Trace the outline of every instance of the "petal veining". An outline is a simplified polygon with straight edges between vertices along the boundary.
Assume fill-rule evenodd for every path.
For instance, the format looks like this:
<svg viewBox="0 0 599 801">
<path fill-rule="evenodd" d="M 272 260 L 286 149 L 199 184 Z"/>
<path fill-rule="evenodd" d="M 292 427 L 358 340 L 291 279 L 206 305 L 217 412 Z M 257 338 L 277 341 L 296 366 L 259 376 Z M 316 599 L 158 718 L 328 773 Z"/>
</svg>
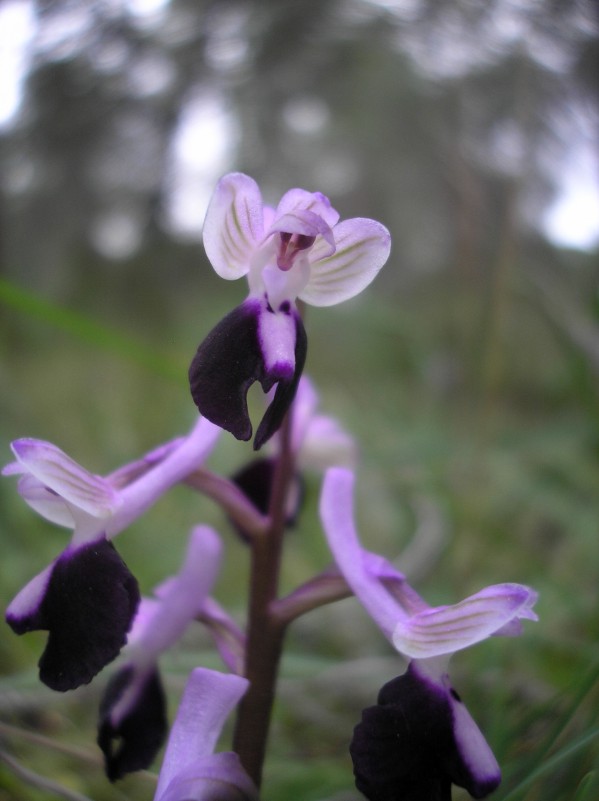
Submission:
<svg viewBox="0 0 599 801">
<path fill-rule="evenodd" d="M 209 260 L 219 276 L 229 280 L 237 279 L 248 272 L 251 258 L 263 236 L 263 210 L 262 199 L 259 187 L 253 179 L 241 173 L 232 173 L 225 176 L 218 182 L 210 202 L 204 223 L 203 234 L 204 247 Z"/>
<path fill-rule="evenodd" d="M 391 244 L 389 232 L 384 226 L 373 220 L 362 218 L 344 220 L 333 228 L 336 250 L 331 256 L 327 252 L 327 243 L 317 239 L 310 253 L 311 271 L 310 280 L 298 297 L 313 306 L 330 306 L 352 298 L 369 285 L 376 276 L 389 257 Z"/>
<path fill-rule="evenodd" d="M 44 485 L 67 501 L 93 517 L 100 518 L 110 517 L 120 507 L 120 496 L 108 481 L 86 470 L 60 449 L 51 443 L 32 439 L 20 439 L 12 443 L 12 449 L 20 463 L 26 468 L 28 472 Z"/>
</svg>

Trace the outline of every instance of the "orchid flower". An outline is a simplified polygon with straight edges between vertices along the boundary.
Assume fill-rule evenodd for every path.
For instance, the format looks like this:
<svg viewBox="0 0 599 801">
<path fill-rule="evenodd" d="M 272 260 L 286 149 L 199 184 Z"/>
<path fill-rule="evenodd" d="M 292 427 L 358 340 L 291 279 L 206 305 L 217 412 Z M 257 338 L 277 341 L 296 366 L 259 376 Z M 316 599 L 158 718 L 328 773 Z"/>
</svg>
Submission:
<svg viewBox="0 0 599 801">
<path fill-rule="evenodd" d="M 159 601 L 142 601 L 128 638 L 125 663 L 108 683 L 100 707 L 98 743 L 104 754 L 107 777 L 112 781 L 122 778 L 127 772 L 148 768 L 165 738 L 167 728 L 165 696 L 158 670 L 158 656 L 178 641 L 194 618 L 200 613 L 212 589 L 220 566 L 222 547 L 218 535 L 208 526 L 194 528 L 191 534 L 184 562 L 178 574 L 166 582 Z"/>
<path fill-rule="evenodd" d="M 136 581 L 114 548 L 111 540 L 141 515 L 167 490 L 203 463 L 215 444 L 220 432 L 218 428 L 201 417 L 188 436 L 174 446 L 165 448 L 163 460 L 152 457 L 149 469 L 137 462 L 133 473 L 139 476 L 125 487 L 119 487 L 123 476 L 117 482 L 90 473 L 53 444 L 35 439 L 21 439 L 11 443 L 16 460 L 1 471 L 5 475 L 20 475 L 18 490 L 27 503 L 49 521 L 73 529 L 71 541 L 59 557 L 26 585 L 7 607 L 6 620 L 17 634 L 35 630 L 48 630 L 49 636 L 40 661 L 40 679 L 52 689 L 66 691 L 87 683 L 107 664 L 115 658 L 124 644 L 139 603 L 139 589 Z"/>
<path fill-rule="evenodd" d="M 351 749 L 357 788 L 372 801 L 431 801 L 450 801 L 452 783 L 465 788 L 476 798 L 482 798 L 498 786 L 501 778 L 499 767 L 487 742 L 451 684 L 447 670 L 449 659 L 453 653 L 495 635 L 520 633 L 520 619 L 538 619 L 532 608 L 538 596 L 530 588 L 517 584 L 501 584 L 488 587 L 453 606 L 429 607 L 408 585 L 403 575 L 384 559 L 361 548 L 353 519 L 353 472 L 342 468 L 332 468 L 326 473 L 321 498 L 321 515 L 328 542 L 338 566 L 355 595 L 395 648 L 409 660 L 407 672 L 384 686 L 379 695 L 378 705 L 364 711 L 362 721 L 355 729 Z"/>
<path fill-rule="evenodd" d="M 244 694 L 250 682 L 237 675 L 225 674 L 202 668 L 196 668 L 190 675 L 171 731 L 157 785 L 154 801 L 258 801 L 257 789 L 243 768 L 237 755 L 231 751 L 214 754 L 214 749 L 227 717 Z"/>
<path fill-rule="evenodd" d="M 259 187 L 253 179 L 241 173 L 224 175 L 217 185 L 206 214 L 203 237 L 206 254 L 219 277 L 232 281 L 246 275 L 249 283 L 249 298 L 222 319 L 199 347 L 190 367 L 189 374 L 192 396 L 201 413 L 239 439 L 248 441 L 252 435 L 246 397 L 249 387 L 257 380 L 265 393 L 276 385 L 276 392 L 257 430 L 253 448 L 259 449 L 279 427 L 294 397 L 306 357 L 308 339 L 296 305 L 296 299 L 315 306 L 331 306 L 353 297 L 370 284 L 389 256 L 390 236 L 386 228 L 374 220 L 357 218 L 339 222 L 339 215 L 325 195 L 296 188 L 284 194 L 276 209 L 264 205 Z"/>
</svg>

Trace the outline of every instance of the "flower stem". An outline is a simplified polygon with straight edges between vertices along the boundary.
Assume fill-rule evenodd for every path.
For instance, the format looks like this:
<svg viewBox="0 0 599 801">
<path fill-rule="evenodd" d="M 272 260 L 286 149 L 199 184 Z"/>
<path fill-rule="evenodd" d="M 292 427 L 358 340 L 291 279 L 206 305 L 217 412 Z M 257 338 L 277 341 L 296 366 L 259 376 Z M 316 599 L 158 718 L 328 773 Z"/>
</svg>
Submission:
<svg viewBox="0 0 599 801">
<path fill-rule="evenodd" d="M 274 477 L 269 508 L 269 526 L 264 536 L 256 537 L 252 543 L 248 631 L 245 673 L 250 682 L 250 686 L 239 707 L 234 735 L 233 746 L 246 770 L 256 785 L 260 787 L 267 740 L 286 625 L 272 613 L 271 606 L 278 596 L 280 567 L 286 519 L 286 498 L 294 470 L 293 455 L 290 445 L 290 414 L 288 414 L 280 430 L 280 452 Z"/>
</svg>

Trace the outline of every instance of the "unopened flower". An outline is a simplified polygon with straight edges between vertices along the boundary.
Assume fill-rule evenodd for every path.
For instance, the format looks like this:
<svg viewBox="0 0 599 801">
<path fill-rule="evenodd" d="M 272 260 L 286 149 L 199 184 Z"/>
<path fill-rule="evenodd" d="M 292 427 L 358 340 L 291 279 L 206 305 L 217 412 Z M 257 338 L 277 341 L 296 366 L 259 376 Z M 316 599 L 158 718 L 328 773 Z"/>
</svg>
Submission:
<svg viewBox="0 0 599 801">
<path fill-rule="evenodd" d="M 11 602 L 6 613 L 7 622 L 18 635 L 35 630 L 47 630 L 50 635 L 39 663 L 41 680 L 54 690 L 66 691 L 87 683 L 120 652 L 139 604 L 139 590 L 136 581 L 110 541 L 144 512 L 168 489 L 202 464 L 218 439 L 219 429 L 201 417 L 190 434 L 174 447 L 166 449 L 163 460 L 152 461 L 148 470 L 139 462 L 134 471 L 139 477 L 120 489 L 111 480 L 90 473 L 52 443 L 31 439 L 16 440 L 11 446 L 17 460 L 3 469 L 3 475 L 19 475 L 18 491 L 30 506 L 51 522 L 73 529 L 70 543 L 55 561 L 28 583 Z"/>
<path fill-rule="evenodd" d="M 258 801 L 257 789 L 243 768 L 237 755 L 232 752 L 214 753 L 217 741 L 227 717 L 246 691 L 249 683 L 246 679 L 236 675 L 222 673 L 202 668 L 196 668 L 189 677 L 169 739 L 160 773 L 154 801 Z"/>
<path fill-rule="evenodd" d="M 334 305 L 355 296 L 370 283 L 387 260 L 390 250 L 390 237 L 386 228 L 374 220 L 357 218 L 339 222 L 339 215 L 324 195 L 293 188 L 283 196 L 276 209 L 264 205 L 259 187 L 253 179 L 241 173 L 232 173 L 223 177 L 217 185 L 206 215 L 203 238 L 207 255 L 218 276 L 231 280 L 248 276 L 249 297 L 221 321 L 200 345 L 189 371 L 192 396 L 201 413 L 242 440 L 250 440 L 252 433 L 246 398 L 249 387 L 257 380 L 265 393 L 276 385 L 276 392 L 257 430 L 253 446 L 258 450 L 279 427 L 294 397 L 306 357 L 308 339 L 296 305 L 297 299 L 316 306 Z"/>
<path fill-rule="evenodd" d="M 202 526 L 192 531 L 183 565 L 177 575 L 168 580 L 159 601 L 143 601 L 128 639 L 126 661 L 108 684 L 101 703 L 98 736 L 98 743 L 104 754 L 106 773 L 111 781 L 122 778 L 126 773 L 146 768 L 150 765 L 165 738 L 167 728 L 165 695 L 158 670 L 158 657 L 178 641 L 194 618 L 200 613 L 212 589 L 219 570 L 222 547 L 218 534 L 208 527 Z"/>
<path fill-rule="evenodd" d="M 538 595 L 530 588 L 516 584 L 502 584 L 488 587 L 453 606 L 429 607 L 408 585 L 403 575 L 384 559 L 361 548 L 353 519 L 353 474 L 347 469 L 328 470 L 324 483 L 321 501 L 321 514 L 329 545 L 339 568 L 355 595 L 397 650 L 410 660 L 407 672 L 382 688 L 377 706 L 364 710 L 362 722 L 356 727 L 351 748 L 357 787 L 372 801 L 451 801 L 451 783 L 464 787 L 476 798 L 484 797 L 501 783 L 500 771 L 490 747 L 450 682 L 447 667 L 451 654 L 494 635 L 512 635 L 520 632 L 521 619 L 537 620 L 532 608 Z"/>
</svg>

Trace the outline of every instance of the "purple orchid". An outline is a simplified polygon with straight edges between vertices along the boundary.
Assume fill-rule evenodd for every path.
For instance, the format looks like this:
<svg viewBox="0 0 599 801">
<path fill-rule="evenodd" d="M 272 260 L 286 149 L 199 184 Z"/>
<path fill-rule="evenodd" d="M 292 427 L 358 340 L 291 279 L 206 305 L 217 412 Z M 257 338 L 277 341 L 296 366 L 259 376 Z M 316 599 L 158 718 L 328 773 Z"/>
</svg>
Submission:
<svg viewBox="0 0 599 801">
<path fill-rule="evenodd" d="M 232 173 L 223 177 L 217 185 L 206 215 L 203 238 L 207 256 L 218 275 L 230 281 L 247 275 L 250 290 L 248 298 L 221 321 L 200 345 L 190 367 L 189 374 L 192 396 L 201 413 L 239 439 L 248 441 L 252 435 L 246 397 L 249 387 L 257 380 L 265 393 L 276 385 L 276 392 L 257 430 L 253 448 L 259 449 L 279 427 L 295 395 L 307 352 L 306 333 L 296 306 L 297 299 L 316 306 L 334 305 L 353 297 L 369 285 L 390 255 L 390 236 L 386 228 L 374 220 L 357 218 L 339 222 L 339 215 L 324 195 L 295 188 L 288 191 L 275 209 L 264 205 L 259 187 L 253 179 L 241 173 Z"/>
<path fill-rule="evenodd" d="M 239 676 L 225 674 L 202 668 L 196 668 L 189 677 L 169 739 L 160 773 L 154 801 L 236 801 L 258 801 L 257 789 L 243 768 L 237 755 L 231 751 L 214 754 L 214 749 L 227 717 L 244 694 L 249 684 L 247 680 Z"/>
<path fill-rule="evenodd" d="M 122 778 L 126 773 L 146 768 L 150 765 L 165 738 L 167 728 L 165 695 L 158 670 L 158 657 L 178 641 L 194 618 L 201 613 L 211 591 L 219 570 L 222 548 L 218 535 L 210 527 L 202 526 L 192 530 L 184 562 L 179 573 L 165 582 L 158 601 L 142 601 L 128 638 L 125 663 L 108 683 L 100 708 L 98 743 L 104 754 L 107 777 L 112 781 Z"/>
<path fill-rule="evenodd" d="M 143 513 L 167 490 L 203 463 L 217 441 L 220 430 L 206 419 L 200 418 L 188 436 L 132 466 L 130 473 L 138 477 L 125 486 L 121 486 L 127 472 L 117 471 L 115 481 L 89 473 L 52 443 L 31 439 L 16 440 L 11 446 L 17 461 L 4 467 L 3 475 L 20 475 L 18 490 L 28 504 L 49 521 L 73 529 L 71 541 L 59 557 L 26 585 L 11 602 L 6 613 L 7 622 L 18 635 L 35 630 L 48 630 L 49 638 L 39 663 L 41 680 L 54 690 L 66 691 L 87 683 L 120 652 L 139 604 L 139 590 L 136 581 L 114 548 L 112 539 Z"/>
<path fill-rule="evenodd" d="M 356 596 L 396 649 L 410 660 L 407 672 L 384 686 L 379 695 L 378 705 L 364 710 L 362 721 L 355 730 L 351 748 L 357 787 L 371 801 L 451 801 L 451 783 L 466 788 L 474 798 L 482 798 L 498 786 L 501 779 L 499 767 L 484 737 L 450 683 L 447 667 L 451 654 L 494 635 L 511 635 L 520 633 L 522 619 L 537 620 L 532 608 L 538 596 L 530 588 L 516 584 L 502 584 L 488 587 L 453 606 L 429 607 L 407 583 L 405 578 L 386 559 L 361 549 L 353 518 L 353 472 L 342 468 L 332 468 L 326 474 L 321 497 L 321 514 L 326 535 L 337 565 Z"/>
</svg>

